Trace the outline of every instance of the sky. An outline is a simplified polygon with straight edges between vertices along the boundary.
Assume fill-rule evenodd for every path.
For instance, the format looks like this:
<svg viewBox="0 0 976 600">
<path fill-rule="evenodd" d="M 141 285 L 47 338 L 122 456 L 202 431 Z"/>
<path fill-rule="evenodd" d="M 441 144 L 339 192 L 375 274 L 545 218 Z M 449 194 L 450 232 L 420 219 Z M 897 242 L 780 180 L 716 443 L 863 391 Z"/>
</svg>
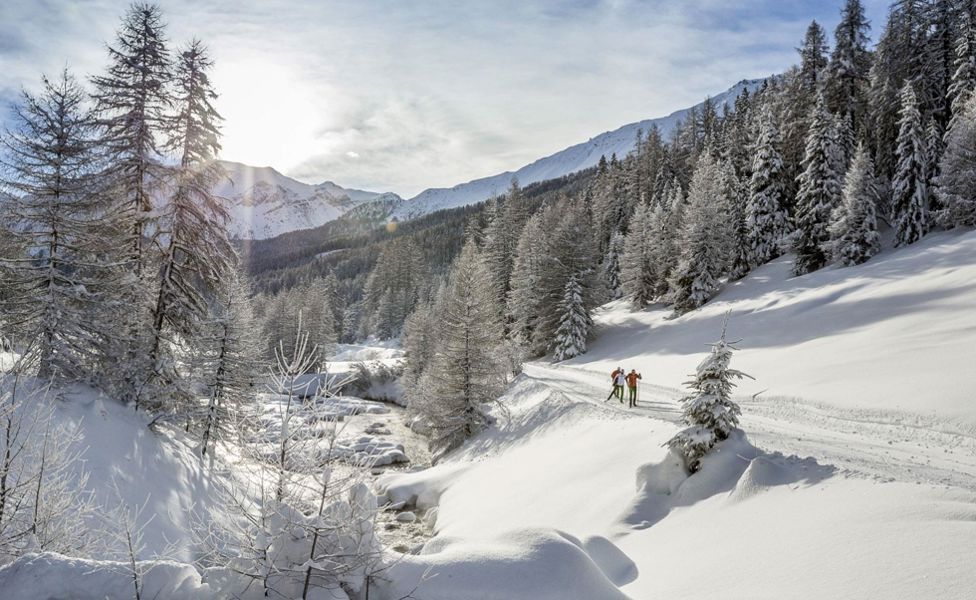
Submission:
<svg viewBox="0 0 976 600">
<path fill-rule="evenodd" d="M 173 47 L 199 36 L 208 46 L 215 61 L 212 77 L 220 97 L 215 105 L 224 117 L 222 158 L 275 169 L 310 184 L 330 180 L 343 186 L 412 196 L 429 187 L 446 187 L 513 169 L 627 123 L 663 116 L 725 90 L 738 80 L 776 74 L 796 62 L 796 50 L 811 19 L 816 19 L 832 34 L 844 0 L 237 0 L 160 0 Z M 36 90 L 42 73 L 56 73 L 66 65 L 83 78 L 101 71 L 127 0 L 0 0 L 0 115 L 7 115 L 20 89 Z M 874 39 L 881 30 L 888 0 L 865 0 Z"/>
</svg>

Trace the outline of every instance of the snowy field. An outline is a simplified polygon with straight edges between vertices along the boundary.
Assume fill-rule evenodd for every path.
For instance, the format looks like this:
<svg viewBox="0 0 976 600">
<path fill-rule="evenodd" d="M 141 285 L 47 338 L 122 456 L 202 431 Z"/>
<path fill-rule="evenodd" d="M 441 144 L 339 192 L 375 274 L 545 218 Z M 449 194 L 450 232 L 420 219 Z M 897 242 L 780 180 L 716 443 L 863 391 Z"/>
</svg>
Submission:
<svg viewBox="0 0 976 600">
<path fill-rule="evenodd" d="M 532 363 L 504 398 L 510 414 L 448 461 L 424 472 L 384 476 L 380 488 L 389 500 L 423 508 L 437 535 L 422 551 L 395 566 L 384 597 L 397 598 L 419 584 L 417 596 L 426 600 L 584 598 L 916 598 L 970 599 L 976 585 L 976 411 L 976 378 L 968 351 L 976 341 L 976 232 L 936 234 L 908 249 L 882 254 L 863 266 L 789 278 L 788 259 L 778 260 L 728 288 L 701 310 L 674 320 L 662 309 L 634 313 L 621 303 L 609 304 L 596 315 L 600 333 L 587 354 L 562 364 Z M 744 338 L 732 364 L 757 378 L 740 387 L 745 438 L 726 441 L 695 475 L 687 479 L 662 445 L 677 429 L 679 388 L 720 333 L 723 316 L 731 308 L 730 339 Z M 618 365 L 644 373 L 639 408 L 630 410 L 607 398 L 610 371 Z"/>
</svg>

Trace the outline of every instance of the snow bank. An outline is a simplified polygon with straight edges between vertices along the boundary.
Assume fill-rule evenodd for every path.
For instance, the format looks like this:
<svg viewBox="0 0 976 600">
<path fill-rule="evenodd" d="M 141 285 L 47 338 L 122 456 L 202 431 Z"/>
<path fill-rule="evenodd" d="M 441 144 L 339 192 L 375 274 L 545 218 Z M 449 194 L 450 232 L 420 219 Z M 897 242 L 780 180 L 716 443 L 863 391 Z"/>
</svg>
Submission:
<svg viewBox="0 0 976 600">
<path fill-rule="evenodd" d="M 520 529 L 486 540 L 472 541 L 454 538 L 439 537 L 428 543 L 419 555 L 407 555 L 389 569 L 388 575 L 393 581 L 378 585 L 382 598 L 401 598 L 414 592 L 414 596 L 426 600 L 562 600 L 569 598 L 611 600 L 627 598 L 588 553 L 586 544 L 568 534 L 553 529 Z M 616 576 L 629 570 L 629 566 L 620 564 L 619 551 L 608 550 L 609 540 L 589 544 Z"/>
<path fill-rule="evenodd" d="M 139 557 L 147 559 L 161 553 L 182 561 L 193 559 L 192 524 L 196 518 L 207 520 L 222 519 L 224 513 L 216 494 L 216 478 L 221 476 L 209 461 L 202 460 L 194 450 L 197 441 L 184 437 L 180 431 L 155 432 L 148 427 L 149 417 L 102 395 L 96 390 L 79 386 L 61 391 L 54 417 L 64 426 L 80 433 L 78 444 L 84 468 L 89 475 L 87 486 L 101 507 L 114 507 L 123 504 L 132 512 L 142 506 L 135 528 L 142 528 L 144 545 Z M 96 525 L 100 527 L 115 527 L 116 523 L 107 522 Z"/>
<path fill-rule="evenodd" d="M 97 600 L 135 598 L 133 576 L 129 563 L 77 559 L 51 553 L 26 555 L 0 569 L 0 588 L 3 598 L 10 600 Z M 195 600 L 206 600 L 217 597 L 216 591 L 202 581 L 200 574 L 190 565 L 166 561 L 139 561 L 136 568 L 141 574 L 141 598 Z"/>
</svg>

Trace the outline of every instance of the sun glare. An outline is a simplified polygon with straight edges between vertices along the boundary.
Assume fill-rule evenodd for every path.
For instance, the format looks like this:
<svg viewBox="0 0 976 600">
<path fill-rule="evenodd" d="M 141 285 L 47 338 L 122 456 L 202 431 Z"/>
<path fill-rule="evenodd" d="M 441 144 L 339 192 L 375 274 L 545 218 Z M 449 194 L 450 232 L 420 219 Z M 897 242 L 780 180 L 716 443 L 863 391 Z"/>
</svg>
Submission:
<svg viewBox="0 0 976 600">
<path fill-rule="evenodd" d="M 321 142 L 316 141 L 316 132 L 328 103 L 320 98 L 316 98 L 312 90 L 295 74 L 283 66 L 260 60 L 226 61 L 217 65 L 214 73 L 215 87 L 221 91 L 216 106 L 224 118 L 221 158 L 258 166 L 272 165 L 281 170 L 286 170 L 323 150 Z"/>
</svg>

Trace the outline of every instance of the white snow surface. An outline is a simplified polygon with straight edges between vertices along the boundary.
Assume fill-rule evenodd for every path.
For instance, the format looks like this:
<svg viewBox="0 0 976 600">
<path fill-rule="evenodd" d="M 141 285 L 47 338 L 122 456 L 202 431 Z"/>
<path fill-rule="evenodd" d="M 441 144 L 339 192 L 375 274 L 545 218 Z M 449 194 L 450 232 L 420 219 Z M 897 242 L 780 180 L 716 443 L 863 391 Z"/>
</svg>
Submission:
<svg viewBox="0 0 976 600">
<path fill-rule="evenodd" d="M 515 171 L 510 171 L 460 184 L 450 188 L 431 188 L 404 202 L 392 214 L 400 220 L 411 219 L 440 210 L 459 207 L 483 201 L 495 195 L 503 194 L 509 186 L 513 176 L 517 178 L 522 186 L 571 174 L 597 165 L 602 155 L 609 159 L 614 153 L 621 159 L 634 150 L 637 132 L 641 129 L 646 134 L 652 126 L 657 126 L 666 141 L 678 123 L 686 117 L 690 109 L 686 108 L 664 117 L 649 119 L 625 125 L 615 130 L 597 135 L 587 141 L 570 147 L 538 160 Z M 763 80 L 743 80 L 711 99 L 721 115 L 725 101 L 731 104 L 746 89 L 754 92 L 761 84 Z"/>
<path fill-rule="evenodd" d="M 384 200 L 400 200 L 395 194 L 372 192 L 343 188 L 329 181 L 316 185 L 303 183 L 282 174 L 270 167 L 255 167 L 233 162 L 220 161 L 227 175 L 215 188 L 214 193 L 229 200 L 230 221 L 228 227 L 231 237 L 249 239 L 267 239 L 290 231 L 314 228 L 336 219 L 350 209 L 368 202 Z"/>
<path fill-rule="evenodd" d="M 970 349 L 976 342 L 976 231 L 934 234 L 912 247 L 882 254 L 861 266 L 789 278 L 788 258 L 759 269 L 742 282 L 729 285 L 703 309 L 674 320 L 660 307 L 634 313 L 622 302 L 606 306 L 595 316 L 600 332 L 586 355 L 558 364 L 531 362 L 503 399 L 508 412 L 448 460 L 426 471 L 383 476 L 378 486 L 387 501 L 426 511 L 436 535 L 418 555 L 408 555 L 392 568 L 381 598 L 399 598 L 417 587 L 415 596 L 427 600 L 589 598 L 906 598 L 970 599 L 976 586 L 976 406 Z M 728 337 L 743 339 L 731 365 L 758 378 L 740 387 L 743 432 L 721 443 L 692 477 L 663 445 L 678 429 L 680 389 L 719 333 L 726 310 L 732 309 Z M 606 402 L 610 371 L 617 366 L 644 372 L 638 409 Z"/>
</svg>

